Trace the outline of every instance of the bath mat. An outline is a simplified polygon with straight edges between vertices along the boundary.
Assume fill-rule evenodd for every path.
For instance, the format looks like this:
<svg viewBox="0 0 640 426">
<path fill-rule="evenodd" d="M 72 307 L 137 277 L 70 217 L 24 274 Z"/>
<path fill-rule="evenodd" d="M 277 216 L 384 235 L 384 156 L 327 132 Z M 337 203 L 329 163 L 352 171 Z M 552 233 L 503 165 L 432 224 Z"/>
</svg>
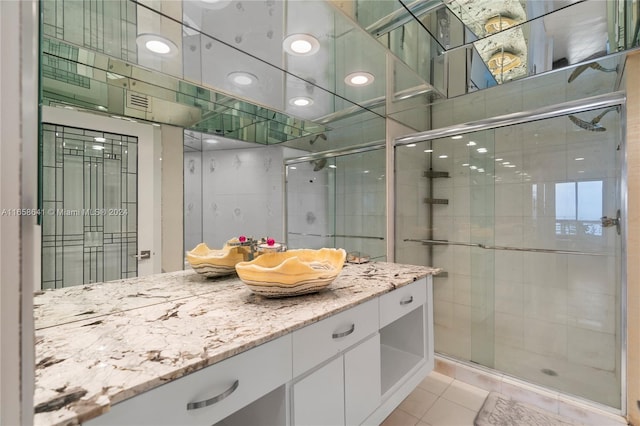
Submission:
<svg viewBox="0 0 640 426">
<path fill-rule="evenodd" d="M 575 426 L 581 424 L 570 419 L 541 409 L 528 404 L 515 401 L 506 396 L 496 392 L 490 392 L 484 404 L 475 419 L 474 426 L 563 426 Z"/>
</svg>

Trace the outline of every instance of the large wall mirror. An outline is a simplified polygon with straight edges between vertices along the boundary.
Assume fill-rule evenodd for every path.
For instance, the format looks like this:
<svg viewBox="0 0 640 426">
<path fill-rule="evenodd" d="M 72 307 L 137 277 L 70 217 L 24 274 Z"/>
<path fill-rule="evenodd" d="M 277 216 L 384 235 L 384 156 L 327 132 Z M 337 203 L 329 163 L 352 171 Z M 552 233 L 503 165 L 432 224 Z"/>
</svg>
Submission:
<svg viewBox="0 0 640 426">
<path fill-rule="evenodd" d="M 238 234 L 272 235 L 287 241 L 313 220 L 307 207 L 299 223 L 287 223 L 288 212 L 296 202 L 285 190 L 286 172 L 297 162 L 309 172 L 310 179 L 350 179 L 347 186 L 352 194 L 368 194 L 353 182 L 367 185 L 364 170 L 376 170 L 374 204 L 365 206 L 372 209 L 373 233 L 347 233 L 349 217 L 338 227 L 332 210 L 315 215 L 316 226 L 325 215 L 334 228 L 316 233 L 334 244 L 348 244 L 383 260 L 385 198 L 378 193 L 384 148 L 371 155 L 342 157 L 340 151 L 375 145 L 388 138 L 388 119 L 404 125 L 408 133 L 463 121 L 452 113 L 457 96 L 501 85 L 500 113 L 508 112 L 509 90 L 521 91 L 531 75 L 547 72 L 549 81 L 559 78 L 556 69 L 567 67 L 561 83 L 580 93 L 588 91 L 594 78 L 615 78 L 620 60 L 594 61 L 638 45 L 638 1 L 543 2 L 554 8 L 538 10 L 542 2 L 507 2 L 480 26 L 467 22 L 463 3 L 430 0 L 370 2 L 304 1 L 107 1 L 45 0 L 41 1 L 41 102 L 48 115 L 42 126 L 41 204 L 63 209 L 110 208 L 118 199 L 132 213 L 135 198 L 135 216 L 98 222 L 86 217 L 71 238 L 57 232 L 58 219 L 43 221 L 41 280 L 54 283 L 48 287 L 66 287 L 64 267 L 91 262 L 68 283 L 86 283 L 163 271 L 160 242 L 163 182 L 180 183 L 182 204 L 170 206 L 182 221 L 176 224 L 183 238 L 173 242 L 182 254 L 201 240 L 215 246 Z M 552 27 L 551 23 L 577 11 L 598 20 L 597 42 L 587 40 L 577 28 Z M 508 69 L 506 43 L 501 38 L 525 43 L 526 60 Z M 96 271 L 108 251 L 108 263 L 120 269 L 121 277 Z M 312 170 L 328 151 L 334 159 L 318 172 Z M 333 185 L 323 209 L 343 195 Z M 71 188 L 64 178 L 88 181 L 88 186 Z M 135 221 L 139 235 L 125 235 Z M 503 52 L 492 63 L 486 52 Z M 118 255 L 110 251 L 117 245 L 126 249 Z M 297 238 L 301 245 L 319 242 Z M 154 252 L 151 260 L 143 257 L 146 250 Z M 133 161 L 133 137 L 138 151 Z M 350 176 L 349 167 L 362 173 Z M 500 64 L 499 75 L 490 64 Z M 369 169 L 361 161 L 374 161 Z"/>
</svg>

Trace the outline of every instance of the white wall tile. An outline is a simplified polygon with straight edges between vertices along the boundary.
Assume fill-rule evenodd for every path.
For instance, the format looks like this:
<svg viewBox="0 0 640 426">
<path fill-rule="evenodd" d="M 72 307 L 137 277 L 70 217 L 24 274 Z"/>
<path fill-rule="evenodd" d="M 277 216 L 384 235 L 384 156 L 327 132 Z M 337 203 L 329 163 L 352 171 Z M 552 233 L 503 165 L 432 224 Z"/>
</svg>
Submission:
<svg viewBox="0 0 640 426">
<path fill-rule="evenodd" d="M 598 293 L 615 296 L 619 285 L 620 279 L 617 273 L 616 260 L 614 256 L 589 256 L 571 255 L 567 257 L 567 262 L 568 271 L 567 278 L 568 289 L 575 293 L 584 291 L 594 293 Z"/>
<path fill-rule="evenodd" d="M 576 327 L 568 327 L 567 335 L 568 339 L 568 357 L 569 361 L 603 370 L 611 371 L 615 368 L 616 360 L 616 354 L 615 335 L 610 333 L 603 333 Z"/>
<path fill-rule="evenodd" d="M 578 327 L 601 332 L 614 334 L 616 330 L 616 322 L 617 306 L 615 296 L 581 290 L 569 290 L 567 304 L 567 321 L 569 326 Z"/>
<path fill-rule="evenodd" d="M 525 285 L 523 289 L 524 303 L 524 311 L 525 317 L 553 322 L 561 324 L 566 324 L 567 320 L 567 290 L 562 288 L 543 286 L 539 286 L 535 285 Z"/>
<path fill-rule="evenodd" d="M 520 315 L 515 315 L 498 312 L 495 313 L 495 337 L 496 343 L 509 346 L 513 346 L 521 348 L 524 348 L 524 318 Z"/>
<path fill-rule="evenodd" d="M 525 191 L 525 185 L 521 183 L 514 184 L 495 184 L 495 214 L 496 218 L 503 216 L 522 216 L 524 212 L 523 210 Z"/>
<path fill-rule="evenodd" d="M 567 331 L 566 327 L 559 327 L 557 323 L 532 319 L 527 319 L 524 324 L 524 333 L 525 349 L 538 354 L 547 355 L 560 358 L 566 358 L 567 354 Z"/>
<path fill-rule="evenodd" d="M 495 286 L 495 308 L 496 312 L 522 316 L 524 311 L 524 287 L 522 284 L 509 281 L 496 281 Z"/>
</svg>

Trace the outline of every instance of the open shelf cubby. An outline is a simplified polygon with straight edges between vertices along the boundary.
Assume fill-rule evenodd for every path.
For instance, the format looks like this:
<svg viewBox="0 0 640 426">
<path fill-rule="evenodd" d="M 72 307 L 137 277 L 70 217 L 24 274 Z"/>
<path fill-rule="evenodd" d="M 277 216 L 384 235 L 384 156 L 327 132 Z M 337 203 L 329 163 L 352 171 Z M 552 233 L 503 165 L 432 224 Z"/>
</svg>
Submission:
<svg viewBox="0 0 640 426">
<path fill-rule="evenodd" d="M 383 396 L 425 359 L 425 351 L 424 306 L 420 306 L 412 311 L 386 326 L 380 330 L 381 350 L 381 391 Z"/>
</svg>

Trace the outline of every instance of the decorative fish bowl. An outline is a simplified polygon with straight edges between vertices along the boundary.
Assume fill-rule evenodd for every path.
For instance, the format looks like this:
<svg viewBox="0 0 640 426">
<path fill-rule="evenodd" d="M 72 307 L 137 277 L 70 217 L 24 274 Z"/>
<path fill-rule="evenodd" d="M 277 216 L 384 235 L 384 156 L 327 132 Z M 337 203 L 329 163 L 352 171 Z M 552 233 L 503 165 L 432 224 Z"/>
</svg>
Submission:
<svg viewBox="0 0 640 426">
<path fill-rule="evenodd" d="M 222 249 L 211 249 L 204 243 L 200 243 L 192 250 L 186 253 L 187 260 L 192 268 L 198 273 L 209 278 L 230 275 L 236 272 L 235 267 L 237 263 L 247 260 L 248 256 L 248 252 L 246 248 L 239 246 L 234 246 L 226 244 Z"/>
<path fill-rule="evenodd" d="M 345 249 L 323 248 L 318 250 L 310 249 L 297 249 L 280 252 L 267 252 L 249 262 L 240 262 L 236 264 L 236 271 L 240 279 L 255 293 L 267 297 L 288 297 L 318 292 L 331 284 L 340 273 L 345 262 L 346 254 Z"/>
</svg>

